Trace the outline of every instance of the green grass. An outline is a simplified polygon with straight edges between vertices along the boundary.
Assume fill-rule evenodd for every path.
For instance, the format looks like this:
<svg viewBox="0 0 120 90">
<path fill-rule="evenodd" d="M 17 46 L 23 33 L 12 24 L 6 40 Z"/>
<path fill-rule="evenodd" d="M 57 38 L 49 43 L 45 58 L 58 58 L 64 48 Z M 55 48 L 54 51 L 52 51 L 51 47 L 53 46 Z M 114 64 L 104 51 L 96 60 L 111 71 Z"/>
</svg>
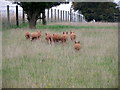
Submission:
<svg viewBox="0 0 120 90">
<path fill-rule="evenodd" d="M 1 30 L 3 31 L 12 29 L 23 28 L 27 28 L 28 26 L 28 24 L 27 23 L 23 23 L 18 26 L 14 25 L 10 25 L 5 27 L 3 25 L 3 28 Z"/>
<path fill-rule="evenodd" d="M 80 26 L 66 25 L 45 25 L 37 24 L 36 27 L 38 29 L 50 29 L 60 31 L 62 31 L 60 30 L 65 31 L 62 29 L 118 29 L 118 27 L 114 26 Z M 4 30 L 12 29 L 23 28 L 27 28 L 29 25 L 27 23 L 21 24 L 20 24 L 18 28 L 16 25 L 11 25 L 8 27 L 2 29 Z"/>
<path fill-rule="evenodd" d="M 77 26 L 63 25 L 46 25 L 48 26 L 41 25 L 37 25 L 37 28 L 40 29 L 55 29 L 59 30 L 64 29 L 117 29 L 117 27 L 115 27 L 111 26 L 111 28 L 109 25 L 109 27 L 95 26 Z"/>
<path fill-rule="evenodd" d="M 74 27 L 81 27 L 79 26 L 64 26 L 60 25 L 54 26 L 56 25 L 40 26 L 42 25 L 38 26 L 37 25 L 37 30 L 41 30 L 42 31 L 42 35 L 41 40 L 34 41 L 32 42 L 28 40 L 26 40 L 24 36 L 25 32 L 29 30 L 28 28 L 24 28 L 7 30 L 3 31 L 3 44 L 2 42 L 3 48 L 3 57 L 2 66 L 3 84 L 3 88 L 57 88 L 117 88 L 118 86 L 118 57 L 117 59 L 118 51 L 118 42 L 117 40 L 118 36 L 116 27 L 115 26 L 111 26 L 109 27 L 114 27 L 116 28 L 111 29 L 113 28 L 108 29 L 109 26 L 103 26 L 104 28 L 100 29 L 99 26 L 96 25 L 97 28 L 86 28 L 87 27 L 92 27 L 90 26 L 80 26 L 85 28 L 76 28 Z M 61 31 L 75 31 L 77 35 L 77 40 L 80 40 L 81 44 L 81 50 L 77 52 L 73 49 L 74 42 L 69 40 L 66 44 L 61 44 L 59 43 L 50 45 L 46 43 L 44 34 L 45 32 L 56 33 L 61 33 Z M 34 30 L 30 30 L 31 32 Z"/>
</svg>

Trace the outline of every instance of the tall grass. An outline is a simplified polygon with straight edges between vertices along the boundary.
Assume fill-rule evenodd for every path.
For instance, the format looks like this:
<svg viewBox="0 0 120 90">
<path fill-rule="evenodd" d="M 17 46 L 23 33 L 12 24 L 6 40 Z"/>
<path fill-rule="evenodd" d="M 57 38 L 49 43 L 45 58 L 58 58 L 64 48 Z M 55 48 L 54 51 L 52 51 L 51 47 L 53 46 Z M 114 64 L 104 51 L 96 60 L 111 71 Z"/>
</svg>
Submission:
<svg viewBox="0 0 120 90">
<path fill-rule="evenodd" d="M 96 26 L 96 25 L 91 23 L 91 24 L 80 23 L 80 24 L 79 26 L 77 22 L 76 24 L 78 25 L 74 25 L 73 23 L 67 25 L 66 22 L 64 22 L 65 24 L 62 25 L 58 23 L 59 24 L 53 23 L 51 26 L 51 23 L 48 23 L 48 25 L 43 25 L 40 23 L 39 22 L 36 26 L 37 29 L 49 29 L 62 31 L 61 30 L 63 31 L 63 29 L 118 29 L 118 27 L 116 23 L 115 22 L 112 26 L 109 22 L 106 26 L 106 22 L 105 25 L 101 26 L 103 25 L 99 24 Z M 20 28 L 28 28 L 29 27 L 28 23 L 24 23 L 20 24 L 18 27 L 15 25 L 11 25 L 8 27 L 4 27 L 3 25 L 3 30 L 15 29 Z"/>
<path fill-rule="evenodd" d="M 0 88 L 2 88 L 2 32 L 0 30 Z"/>
<path fill-rule="evenodd" d="M 84 26 L 84 25 L 81 27 L 86 27 L 84 28 L 76 28 L 80 26 L 71 26 L 52 26 L 48 25 L 50 26 L 43 26 L 41 27 L 37 26 L 37 30 L 41 30 L 42 32 L 42 36 L 40 40 L 35 41 L 31 42 L 31 41 L 25 39 L 24 34 L 25 32 L 29 30 L 30 29 L 24 28 L 15 29 L 7 30 L 3 31 L 3 62 L 2 74 L 3 76 L 3 87 L 10 88 L 26 88 L 24 87 L 31 88 L 114 88 L 118 87 L 118 63 L 118 57 L 117 59 L 118 48 L 117 25 L 116 28 L 113 24 L 109 29 L 107 25 L 102 27 L 101 29 L 99 25 L 93 26 L 97 28 L 91 28 L 92 27 L 90 26 Z M 45 41 L 45 37 L 44 33 L 46 32 L 55 33 L 60 33 L 63 31 L 72 31 L 76 32 L 77 36 L 77 40 L 80 40 L 81 44 L 82 47 L 80 51 L 76 52 L 73 47 L 74 43 L 75 42 L 69 40 L 68 42 L 64 44 L 58 43 L 50 45 Z M 86 28 L 87 27 L 90 27 L 90 28 Z M 113 27 L 115 28 L 110 28 Z M 33 31 L 32 29 L 31 32 Z"/>
</svg>

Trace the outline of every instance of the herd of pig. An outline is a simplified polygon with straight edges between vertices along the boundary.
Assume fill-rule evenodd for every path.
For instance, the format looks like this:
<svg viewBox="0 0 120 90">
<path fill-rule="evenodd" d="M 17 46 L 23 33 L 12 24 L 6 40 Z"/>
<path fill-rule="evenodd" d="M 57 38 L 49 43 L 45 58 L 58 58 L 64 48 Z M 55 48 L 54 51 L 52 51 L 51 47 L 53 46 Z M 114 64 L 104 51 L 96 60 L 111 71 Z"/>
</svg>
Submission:
<svg viewBox="0 0 120 90">
<path fill-rule="evenodd" d="M 45 33 L 45 39 L 50 45 L 52 42 L 55 43 L 57 42 L 66 43 L 68 40 L 69 35 L 68 32 L 64 32 L 61 34 L 55 34 Z M 26 32 L 25 35 L 26 39 L 31 40 L 31 41 L 36 40 L 41 38 L 42 32 L 41 31 L 38 31 L 34 32 Z M 75 42 L 73 46 L 75 50 L 78 50 L 79 51 L 81 47 L 80 42 L 81 41 L 75 41 L 76 37 L 76 36 L 75 32 L 70 32 L 70 39 Z"/>
</svg>

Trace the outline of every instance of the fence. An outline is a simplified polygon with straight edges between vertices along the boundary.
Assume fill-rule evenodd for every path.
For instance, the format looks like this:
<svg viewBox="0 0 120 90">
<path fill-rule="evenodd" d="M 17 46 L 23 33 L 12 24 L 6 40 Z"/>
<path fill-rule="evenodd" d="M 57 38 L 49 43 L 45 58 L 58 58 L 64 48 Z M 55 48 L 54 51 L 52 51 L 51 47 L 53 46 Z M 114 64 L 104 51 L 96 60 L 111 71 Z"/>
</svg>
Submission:
<svg viewBox="0 0 120 90">
<path fill-rule="evenodd" d="M 19 26 L 19 24 L 24 23 L 26 20 L 27 22 L 26 15 L 25 13 L 24 15 L 22 8 L 20 8 L 17 6 L 12 6 L 6 5 L 8 6 L 2 6 L 1 9 L 2 25 L 4 27 L 8 27 L 10 25 L 15 25 Z"/>
<path fill-rule="evenodd" d="M 116 22 L 120 22 L 120 14 L 118 13 L 114 13 L 114 21 Z"/>
<path fill-rule="evenodd" d="M 45 11 L 46 21 L 49 22 L 81 22 L 85 21 L 84 17 L 80 14 L 76 14 L 76 13 L 71 10 L 73 9 L 70 9 L 70 11 L 61 10 L 57 9 L 52 9 L 53 8 L 49 9 L 46 9 Z M 12 24 L 19 26 L 19 24 L 27 22 L 27 16 L 24 12 L 22 8 L 17 6 L 12 6 L 6 5 L 8 6 L 4 7 L 6 9 L 2 11 L 2 23 L 4 26 L 7 22 L 7 25 L 14 25 Z M 36 22 L 41 22 L 41 19 L 40 19 Z"/>
</svg>

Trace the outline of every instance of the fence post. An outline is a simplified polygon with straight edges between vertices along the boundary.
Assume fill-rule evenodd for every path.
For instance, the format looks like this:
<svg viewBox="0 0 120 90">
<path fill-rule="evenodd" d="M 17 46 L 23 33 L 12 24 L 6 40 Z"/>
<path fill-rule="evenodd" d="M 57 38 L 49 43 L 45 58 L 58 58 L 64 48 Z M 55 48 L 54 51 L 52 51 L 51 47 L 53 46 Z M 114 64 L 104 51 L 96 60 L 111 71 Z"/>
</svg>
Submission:
<svg viewBox="0 0 120 90">
<path fill-rule="evenodd" d="M 55 18 L 55 23 L 56 21 L 56 9 L 54 10 Z"/>
<path fill-rule="evenodd" d="M 68 22 L 69 20 L 69 10 L 68 12 Z"/>
<path fill-rule="evenodd" d="M 19 26 L 18 14 L 18 6 L 16 4 L 16 25 Z"/>
<path fill-rule="evenodd" d="M 66 23 L 67 21 L 67 10 L 66 12 Z"/>
<path fill-rule="evenodd" d="M 24 10 L 23 11 L 23 23 L 25 23 L 25 19 Z"/>
<path fill-rule="evenodd" d="M 59 9 L 58 11 L 58 22 L 59 20 Z"/>
<path fill-rule="evenodd" d="M 64 20 L 64 9 L 63 11 L 63 22 Z"/>
<path fill-rule="evenodd" d="M 81 18 L 81 22 L 82 22 L 84 17 L 82 15 Z"/>
<path fill-rule="evenodd" d="M 48 11 L 47 14 L 47 20 L 49 23 L 49 9 L 46 11 Z"/>
<path fill-rule="evenodd" d="M 7 5 L 7 14 L 8 24 L 10 24 L 10 16 L 9 9 L 9 5 Z"/>
<path fill-rule="evenodd" d="M 61 11 L 61 22 L 62 20 L 62 9 Z"/>
<path fill-rule="evenodd" d="M 70 23 L 72 20 L 72 9 L 70 7 Z"/>
<path fill-rule="evenodd" d="M 81 23 L 83 21 L 82 18 L 84 17 L 80 16 Z"/>
<path fill-rule="evenodd" d="M 51 8 L 51 22 L 53 22 L 53 19 L 52 21 L 53 17 L 53 10 Z"/>
<path fill-rule="evenodd" d="M 75 21 L 75 12 L 73 18 L 74 16 L 74 23 Z"/>
<path fill-rule="evenodd" d="M 82 21 L 82 19 L 80 14 L 79 13 L 80 21 L 81 23 Z"/>
<path fill-rule="evenodd" d="M 80 22 L 80 14 L 78 14 L 78 22 Z"/>
</svg>

